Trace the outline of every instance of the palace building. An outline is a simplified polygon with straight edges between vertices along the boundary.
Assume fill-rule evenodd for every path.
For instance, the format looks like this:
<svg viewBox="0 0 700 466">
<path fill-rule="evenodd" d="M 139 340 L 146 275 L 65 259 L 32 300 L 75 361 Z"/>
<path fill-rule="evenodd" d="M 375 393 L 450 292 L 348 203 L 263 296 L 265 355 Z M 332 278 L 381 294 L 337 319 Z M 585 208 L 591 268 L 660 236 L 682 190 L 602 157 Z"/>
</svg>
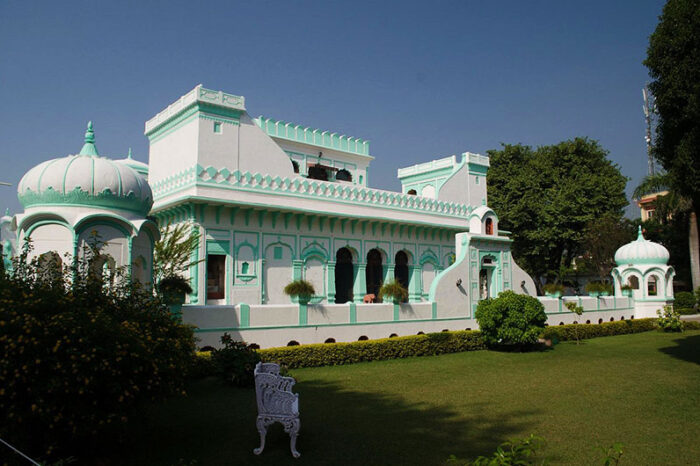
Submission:
<svg viewBox="0 0 700 466">
<path fill-rule="evenodd" d="M 11 219 L 18 244 L 30 237 L 35 244 L 35 254 L 76 254 L 90 232 L 99 231 L 114 266 L 128 265 L 135 280 L 152 282 L 153 244 L 158 238 L 158 225 L 186 223 L 201 234 L 199 247 L 193 251 L 189 278 L 193 290 L 182 310 L 183 319 L 198 326 L 202 344 L 214 345 L 223 331 L 261 346 L 330 341 L 346 341 L 449 329 L 476 328 L 474 313 L 478 302 L 506 290 L 536 295 L 534 281 L 512 260 L 509 233 L 498 228 L 498 216 L 488 207 L 486 183 L 490 159 L 468 152 L 398 169 L 402 192 L 392 192 L 369 187 L 371 155 L 369 141 L 266 117 L 250 117 L 243 97 L 207 89 L 198 85 L 145 123 L 145 133 L 150 145 L 148 166 L 128 158 L 115 161 L 99 156 L 91 124 L 80 154 L 47 161 L 30 170 L 19 184 L 18 195 L 26 211 Z M 616 297 L 581 303 L 594 319 L 634 313 L 632 298 Z M 382 282 L 396 278 L 409 291 L 407 303 L 366 303 L 366 295 L 377 295 Z M 317 291 L 308 305 L 296 303 L 283 293 L 283 287 L 294 279 L 309 280 Z M 542 299 L 553 321 L 572 319 L 560 301 Z"/>
</svg>

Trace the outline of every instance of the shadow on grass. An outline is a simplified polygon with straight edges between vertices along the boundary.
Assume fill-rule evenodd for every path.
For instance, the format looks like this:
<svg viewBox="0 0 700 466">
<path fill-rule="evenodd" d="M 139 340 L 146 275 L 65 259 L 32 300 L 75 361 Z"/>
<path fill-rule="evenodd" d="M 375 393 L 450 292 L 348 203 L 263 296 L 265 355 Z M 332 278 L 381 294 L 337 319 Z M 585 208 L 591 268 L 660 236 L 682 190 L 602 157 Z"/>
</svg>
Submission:
<svg viewBox="0 0 700 466">
<path fill-rule="evenodd" d="M 409 404 L 399 396 L 363 392 L 361 387 L 352 390 L 335 383 L 312 381 L 298 383 L 297 390 L 300 394 L 301 430 L 297 446 L 303 456 L 295 461 L 289 451 L 289 439 L 278 424 L 268 432 L 266 447 L 261 456 L 253 456 L 252 449 L 258 445 L 259 438 L 255 426 L 256 409 L 254 391 L 225 387 L 215 380 L 208 379 L 194 383 L 187 398 L 178 399 L 144 412 L 132 422 L 132 428 L 124 443 L 107 451 L 93 464 L 110 465 L 151 465 L 296 464 L 417 464 L 432 465 L 443 464 L 452 453 L 463 460 L 492 453 L 499 444 L 510 438 L 521 438 L 530 435 L 529 425 L 522 419 L 532 412 L 512 412 L 506 417 L 495 418 L 487 405 L 475 403 L 466 414 L 427 403 Z"/>
<path fill-rule="evenodd" d="M 658 349 L 661 350 L 660 351 L 673 357 L 679 359 L 697 364 L 700 364 L 700 335 L 694 335 L 672 340 L 677 345 Z"/>
</svg>

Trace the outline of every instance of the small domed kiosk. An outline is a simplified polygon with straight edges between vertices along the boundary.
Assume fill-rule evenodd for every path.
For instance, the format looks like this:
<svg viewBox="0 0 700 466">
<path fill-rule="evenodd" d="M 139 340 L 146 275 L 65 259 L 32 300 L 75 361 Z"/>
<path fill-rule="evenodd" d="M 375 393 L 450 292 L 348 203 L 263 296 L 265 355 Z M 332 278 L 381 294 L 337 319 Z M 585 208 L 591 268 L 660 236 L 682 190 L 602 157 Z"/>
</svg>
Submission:
<svg viewBox="0 0 700 466">
<path fill-rule="evenodd" d="M 656 317 L 656 311 L 665 305 L 673 303 L 673 278 L 675 274 L 674 268 L 668 265 L 669 253 L 665 247 L 657 243 L 645 239 L 640 225 L 637 239 L 619 248 L 616 252 L 614 257 L 617 267 L 612 270 L 616 295 L 622 294 L 621 286 L 629 284 L 635 304 L 636 317 Z"/>
<path fill-rule="evenodd" d="M 156 223 L 147 217 L 153 202 L 153 195 L 145 177 L 128 163 L 115 161 L 100 156 L 96 147 L 93 127 L 90 121 L 85 136 L 85 142 L 79 154 L 46 161 L 29 170 L 18 184 L 18 197 L 25 210 L 13 220 L 20 248 L 29 237 L 33 246 L 32 257 L 51 254 L 53 260 L 65 261 L 67 257 L 76 257 L 94 236 L 106 244 L 102 250 L 105 256 L 104 270 L 124 266 L 128 268 L 133 279 L 145 283 L 152 283 L 153 245 L 158 238 L 158 229 Z"/>
</svg>

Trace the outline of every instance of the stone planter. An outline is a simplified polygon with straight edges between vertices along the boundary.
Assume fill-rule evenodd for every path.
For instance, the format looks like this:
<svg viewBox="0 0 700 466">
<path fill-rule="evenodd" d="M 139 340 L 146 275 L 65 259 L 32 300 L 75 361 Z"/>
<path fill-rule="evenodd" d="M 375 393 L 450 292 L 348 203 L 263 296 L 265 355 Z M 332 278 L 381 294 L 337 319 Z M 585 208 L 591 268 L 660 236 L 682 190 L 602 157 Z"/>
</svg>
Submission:
<svg viewBox="0 0 700 466">
<path fill-rule="evenodd" d="M 560 299 L 562 296 L 562 292 L 560 291 L 557 291 L 553 292 L 545 292 L 545 295 L 550 298 Z"/>
<path fill-rule="evenodd" d="M 588 293 L 590 297 L 596 297 L 596 298 L 600 296 L 600 292 L 596 291 L 592 291 Z"/>
<path fill-rule="evenodd" d="M 623 296 L 628 297 L 632 297 L 632 290 L 628 290 L 625 289 L 621 290 L 622 297 Z"/>
</svg>

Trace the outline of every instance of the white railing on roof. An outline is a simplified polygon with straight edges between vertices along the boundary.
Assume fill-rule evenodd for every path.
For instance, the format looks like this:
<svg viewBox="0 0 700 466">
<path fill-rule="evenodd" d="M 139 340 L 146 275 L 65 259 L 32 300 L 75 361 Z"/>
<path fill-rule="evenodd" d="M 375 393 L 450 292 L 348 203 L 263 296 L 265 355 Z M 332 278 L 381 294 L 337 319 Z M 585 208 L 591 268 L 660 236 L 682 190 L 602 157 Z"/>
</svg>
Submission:
<svg viewBox="0 0 700 466">
<path fill-rule="evenodd" d="M 454 167 L 457 163 L 456 156 L 453 155 L 448 157 L 414 165 L 407 167 L 398 169 L 398 177 L 400 178 L 423 173 L 448 167 Z"/>
<path fill-rule="evenodd" d="M 199 84 L 193 89 L 181 97 L 151 119 L 145 123 L 145 133 L 147 134 L 185 109 L 195 102 L 200 101 L 243 111 L 245 110 L 245 101 L 244 97 L 204 88 Z"/>
</svg>

